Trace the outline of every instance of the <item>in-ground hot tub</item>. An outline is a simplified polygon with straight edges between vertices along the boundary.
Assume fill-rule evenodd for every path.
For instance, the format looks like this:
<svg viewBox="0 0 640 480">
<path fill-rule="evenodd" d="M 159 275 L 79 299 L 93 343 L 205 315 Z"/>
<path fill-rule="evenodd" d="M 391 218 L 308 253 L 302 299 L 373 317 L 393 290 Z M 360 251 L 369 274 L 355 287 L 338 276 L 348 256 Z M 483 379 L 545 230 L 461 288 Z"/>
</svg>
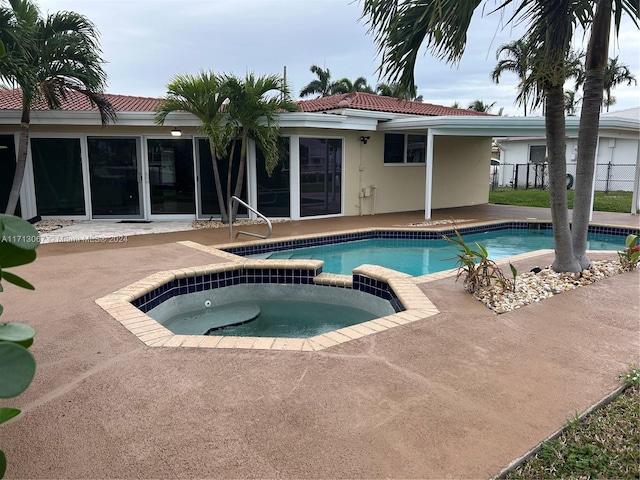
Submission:
<svg viewBox="0 0 640 480">
<path fill-rule="evenodd" d="M 227 262 L 178 270 L 159 272 L 97 300 L 100 306 L 148 346 L 161 347 L 234 348 L 280 350 L 316 351 L 423 319 L 439 313 L 409 275 L 369 264 L 359 267 L 349 276 L 322 273 L 322 260 L 250 260 L 225 252 L 191 242 L 180 242 L 186 246 L 227 258 Z M 304 323 L 303 318 L 320 312 L 318 325 L 301 327 L 302 332 L 279 332 L 264 333 L 224 330 L 244 327 L 236 324 L 259 317 L 260 311 L 272 308 L 268 303 L 274 300 L 278 310 L 298 313 L 301 305 L 308 310 L 306 314 L 294 316 L 294 323 Z M 200 316 L 194 309 L 213 308 L 227 311 L 229 318 L 216 322 L 196 318 L 185 322 L 176 316 Z M 253 296 L 248 305 L 236 306 L 233 300 L 246 299 L 247 291 Z M 341 316 L 345 324 L 332 323 Z M 189 298 L 190 294 L 196 297 L 195 303 Z"/>
<path fill-rule="evenodd" d="M 307 338 L 396 313 L 388 300 L 357 290 L 319 285 L 265 284 L 239 285 L 176 296 L 152 309 L 146 314 L 176 334 L 234 336 Z"/>
</svg>

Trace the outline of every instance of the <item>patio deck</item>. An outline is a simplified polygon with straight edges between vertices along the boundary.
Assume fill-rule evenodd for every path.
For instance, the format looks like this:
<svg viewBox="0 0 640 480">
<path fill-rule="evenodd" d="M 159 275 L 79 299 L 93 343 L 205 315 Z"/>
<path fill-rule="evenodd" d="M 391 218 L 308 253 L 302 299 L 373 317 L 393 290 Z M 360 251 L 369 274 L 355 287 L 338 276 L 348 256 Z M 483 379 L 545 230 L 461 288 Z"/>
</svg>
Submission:
<svg viewBox="0 0 640 480">
<path fill-rule="evenodd" d="M 229 243 L 226 229 L 129 236 L 127 243 L 66 243 L 41 245 L 36 263 L 15 270 L 36 285 L 35 293 L 8 286 L 0 298 L 5 308 L 3 319 L 27 322 L 38 331 L 32 350 L 38 361 L 37 375 L 26 393 L 0 404 L 24 409 L 20 417 L 2 426 L 1 446 L 8 458 L 8 478 L 489 478 L 620 385 L 617 375 L 640 361 L 640 271 L 628 273 L 498 316 L 470 297 L 452 277 L 419 285 L 441 312 L 432 317 L 317 352 L 150 348 L 142 343 L 94 303 L 96 299 L 157 271 L 213 263 L 217 258 L 174 242 L 188 240 L 206 244 Z M 390 226 L 423 221 L 422 211 L 403 214 L 350 217 L 275 224 L 274 237 L 376 226 Z M 549 210 L 485 205 L 435 212 L 434 219 L 458 218 L 467 220 L 549 218 Z M 624 214 L 596 214 L 593 222 L 638 227 L 638 217 Z M 552 262 L 548 255 L 516 264 L 520 271 Z"/>
</svg>

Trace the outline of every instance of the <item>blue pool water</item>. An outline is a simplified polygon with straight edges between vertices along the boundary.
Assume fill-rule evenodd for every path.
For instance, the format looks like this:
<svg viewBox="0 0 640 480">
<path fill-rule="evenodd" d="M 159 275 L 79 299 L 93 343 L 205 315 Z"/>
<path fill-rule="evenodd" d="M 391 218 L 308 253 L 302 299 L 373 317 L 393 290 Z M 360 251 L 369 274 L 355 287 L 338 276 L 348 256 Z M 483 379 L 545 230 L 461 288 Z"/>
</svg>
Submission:
<svg viewBox="0 0 640 480">
<path fill-rule="evenodd" d="M 456 267 L 454 256 L 457 252 L 456 247 L 445 240 L 370 239 L 275 252 L 267 258 L 274 259 L 315 259 L 324 260 L 323 272 L 343 274 L 351 274 L 354 268 L 363 264 L 371 264 L 378 265 L 416 276 L 442 271 Z M 495 260 L 539 249 L 554 249 L 552 230 L 520 230 L 512 229 L 464 235 L 464 242 L 473 247 L 476 241 L 487 249 L 491 259 Z M 622 250 L 624 243 L 624 237 L 604 234 L 589 234 L 588 250 Z"/>
</svg>

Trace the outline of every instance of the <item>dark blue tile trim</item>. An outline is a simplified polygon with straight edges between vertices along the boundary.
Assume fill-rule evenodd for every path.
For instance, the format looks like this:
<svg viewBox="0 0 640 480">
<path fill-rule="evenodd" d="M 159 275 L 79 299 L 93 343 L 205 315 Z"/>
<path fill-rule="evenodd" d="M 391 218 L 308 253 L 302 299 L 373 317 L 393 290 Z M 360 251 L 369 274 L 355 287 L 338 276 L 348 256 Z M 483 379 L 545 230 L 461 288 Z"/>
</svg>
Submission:
<svg viewBox="0 0 640 480">
<path fill-rule="evenodd" d="M 399 239 L 420 240 L 441 239 L 443 235 L 452 236 L 456 234 L 452 227 L 439 231 L 411 230 L 396 231 L 392 230 L 381 230 L 324 236 L 295 240 L 290 240 L 278 242 L 263 243 L 258 245 L 231 247 L 222 250 L 241 256 L 269 253 L 285 250 L 318 246 L 362 240 L 373 239 Z M 463 235 L 510 229 L 523 230 L 552 230 L 552 224 L 548 222 L 523 222 L 504 222 L 457 229 Z M 639 234 L 640 229 L 615 227 L 589 226 L 588 233 L 595 233 L 626 236 L 631 233 Z"/>
<path fill-rule="evenodd" d="M 241 284 L 275 283 L 280 284 L 313 284 L 313 278 L 321 273 L 321 268 L 311 270 L 301 269 L 278 269 L 242 268 L 240 269 L 174 280 L 130 302 L 145 314 L 149 311 L 174 296 L 220 288 Z M 393 292 L 385 282 L 379 282 L 375 287 L 364 291 L 390 301 L 396 311 L 400 311 L 404 309 Z"/>
<path fill-rule="evenodd" d="M 353 277 L 353 289 L 361 291 L 388 300 L 396 312 L 404 311 L 405 309 L 393 290 L 388 283 L 360 274 L 355 274 Z"/>
</svg>

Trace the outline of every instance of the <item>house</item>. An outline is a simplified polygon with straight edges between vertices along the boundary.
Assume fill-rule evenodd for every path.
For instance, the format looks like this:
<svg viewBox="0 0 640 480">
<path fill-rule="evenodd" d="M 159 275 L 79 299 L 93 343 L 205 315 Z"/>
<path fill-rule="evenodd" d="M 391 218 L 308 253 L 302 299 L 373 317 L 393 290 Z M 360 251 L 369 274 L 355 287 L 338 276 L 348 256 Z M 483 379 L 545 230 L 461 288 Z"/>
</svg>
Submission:
<svg viewBox="0 0 640 480">
<path fill-rule="evenodd" d="M 640 116 L 640 107 L 601 114 L 597 150 L 595 191 L 634 191 L 639 152 Z M 525 187 L 527 182 L 532 183 L 533 165 L 542 164 L 546 161 L 546 138 L 542 136 L 511 136 L 494 139 L 499 145 L 501 165 L 497 182 L 500 186 L 515 183 Z M 580 121 L 578 117 L 567 117 L 568 127 L 566 145 L 567 171 L 573 178 L 576 172 L 577 140 L 577 129 L 572 126 Z"/>
<path fill-rule="evenodd" d="M 538 136 L 544 133 L 544 120 L 537 118 L 497 117 L 466 110 L 361 93 L 349 93 L 299 102 L 300 111 L 280 114 L 281 133 L 285 146 L 280 162 L 271 176 L 266 175 L 262 153 L 249 143 L 243 199 L 268 217 L 298 219 L 424 210 L 428 219 L 432 209 L 484 204 L 488 201 L 492 136 Z M 212 172 L 212 161 L 207 138 L 198 131 L 199 120 L 184 111 L 171 114 L 163 126 L 155 126 L 153 111 L 160 99 L 112 95 L 106 95 L 118 111 L 118 121 L 102 128 L 97 112 L 84 97 L 71 95 L 60 110 L 32 109 L 31 132 L 25 176 L 21 191 L 20 214 L 25 218 L 176 220 L 217 218 L 220 212 Z M 0 206 L 5 205 L 14 171 L 20 121 L 20 91 L 0 90 L 0 144 L 8 148 L 0 150 Z M 222 179 L 227 177 L 227 161 L 219 161 Z"/>
</svg>

